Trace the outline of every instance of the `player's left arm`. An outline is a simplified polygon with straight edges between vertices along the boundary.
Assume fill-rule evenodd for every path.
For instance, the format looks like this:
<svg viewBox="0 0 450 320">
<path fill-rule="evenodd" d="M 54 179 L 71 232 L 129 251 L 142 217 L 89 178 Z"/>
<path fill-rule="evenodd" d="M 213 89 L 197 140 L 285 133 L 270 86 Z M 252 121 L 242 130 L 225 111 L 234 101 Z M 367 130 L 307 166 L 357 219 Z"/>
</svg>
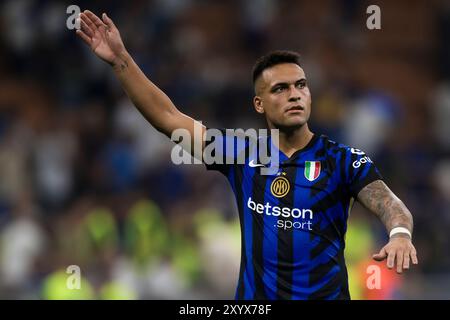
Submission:
<svg viewBox="0 0 450 320">
<path fill-rule="evenodd" d="M 361 190 L 357 196 L 357 200 L 365 207 L 375 214 L 383 222 L 389 234 L 393 228 L 399 227 L 406 228 L 412 235 L 413 227 L 413 218 L 410 212 L 403 202 L 394 194 L 382 180 L 377 180 L 370 183 Z M 396 263 L 396 272 L 400 273 L 405 269 L 409 269 L 411 260 L 413 264 L 418 264 L 417 253 L 409 234 L 400 232 L 393 235 L 385 246 L 378 253 L 373 255 L 373 260 L 382 261 L 387 258 L 387 265 L 389 269 L 393 268 Z"/>
</svg>

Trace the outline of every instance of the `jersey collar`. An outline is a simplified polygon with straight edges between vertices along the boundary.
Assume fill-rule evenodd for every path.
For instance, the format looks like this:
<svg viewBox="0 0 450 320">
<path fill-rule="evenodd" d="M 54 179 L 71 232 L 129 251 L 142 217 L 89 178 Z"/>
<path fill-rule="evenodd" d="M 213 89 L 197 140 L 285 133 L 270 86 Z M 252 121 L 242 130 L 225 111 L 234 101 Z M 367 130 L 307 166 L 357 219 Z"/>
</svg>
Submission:
<svg viewBox="0 0 450 320">
<path fill-rule="evenodd" d="M 316 143 L 321 135 L 315 134 L 313 132 L 313 135 L 309 142 L 302 148 L 297 150 L 293 153 L 291 157 L 289 157 L 280 150 L 274 145 L 273 146 L 271 138 L 269 138 L 271 144 L 274 149 L 274 150 L 278 150 L 280 163 L 289 163 L 294 161 L 302 154 L 306 152 L 312 148 Z"/>
</svg>

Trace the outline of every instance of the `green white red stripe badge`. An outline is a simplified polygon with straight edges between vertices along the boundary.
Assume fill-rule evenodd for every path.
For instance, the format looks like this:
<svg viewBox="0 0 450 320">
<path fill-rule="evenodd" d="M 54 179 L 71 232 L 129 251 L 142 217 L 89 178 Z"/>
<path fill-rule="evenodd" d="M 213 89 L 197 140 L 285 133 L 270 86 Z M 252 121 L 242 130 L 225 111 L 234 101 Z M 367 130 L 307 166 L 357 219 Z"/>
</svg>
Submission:
<svg viewBox="0 0 450 320">
<path fill-rule="evenodd" d="M 304 174 L 306 178 L 310 181 L 316 180 L 320 173 L 321 167 L 320 161 L 306 161 L 305 164 L 305 169 Z"/>
</svg>

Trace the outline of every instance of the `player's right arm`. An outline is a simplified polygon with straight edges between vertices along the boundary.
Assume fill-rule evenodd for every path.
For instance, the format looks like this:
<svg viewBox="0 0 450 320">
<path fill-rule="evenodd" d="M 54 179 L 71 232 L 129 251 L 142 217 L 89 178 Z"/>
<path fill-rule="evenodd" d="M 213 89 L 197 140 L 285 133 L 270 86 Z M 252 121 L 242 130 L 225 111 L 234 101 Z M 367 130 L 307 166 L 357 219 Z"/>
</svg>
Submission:
<svg viewBox="0 0 450 320">
<path fill-rule="evenodd" d="M 127 51 L 121 38 L 119 31 L 110 18 L 104 13 L 101 19 L 89 10 L 85 10 L 80 16 L 80 28 L 76 32 L 99 58 L 105 61 L 112 66 L 115 74 L 130 99 L 144 117 L 148 120 L 150 124 L 170 138 L 174 130 L 182 128 L 188 130 L 192 139 L 189 144 L 181 143 L 181 145 L 197 158 L 201 160 L 201 154 L 194 154 L 194 151 L 201 151 L 203 148 L 203 142 L 201 148 L 197 149 L 189 146 L 194 146 L 194 125 L 198 126 L 202 128 L 201 132 L 202 136 L 206 128 L 195 120 L 179 111 L 167 95 L 148 79 L 135 62 Z"/>
</svg>

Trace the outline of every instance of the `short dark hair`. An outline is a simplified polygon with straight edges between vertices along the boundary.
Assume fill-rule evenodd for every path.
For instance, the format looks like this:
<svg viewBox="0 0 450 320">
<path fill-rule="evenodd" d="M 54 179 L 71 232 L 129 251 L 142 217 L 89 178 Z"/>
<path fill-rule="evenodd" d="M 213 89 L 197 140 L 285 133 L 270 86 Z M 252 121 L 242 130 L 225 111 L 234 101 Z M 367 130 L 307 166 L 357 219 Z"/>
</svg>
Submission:
<svg viewBox="0 0 450 320">
<path fill-rule="evenodd" d="M 256 61 L 253 70 L 253 85 L 265 69 L 272 67 L 272 66 L 284 63 L 292 63 L 296 64 L 300 66 L 300 54 L 296 52 L 292 51 L 284 50 L 275 50 L 277 51 L 272 51 L 261 57 Z"/>
</svg>

